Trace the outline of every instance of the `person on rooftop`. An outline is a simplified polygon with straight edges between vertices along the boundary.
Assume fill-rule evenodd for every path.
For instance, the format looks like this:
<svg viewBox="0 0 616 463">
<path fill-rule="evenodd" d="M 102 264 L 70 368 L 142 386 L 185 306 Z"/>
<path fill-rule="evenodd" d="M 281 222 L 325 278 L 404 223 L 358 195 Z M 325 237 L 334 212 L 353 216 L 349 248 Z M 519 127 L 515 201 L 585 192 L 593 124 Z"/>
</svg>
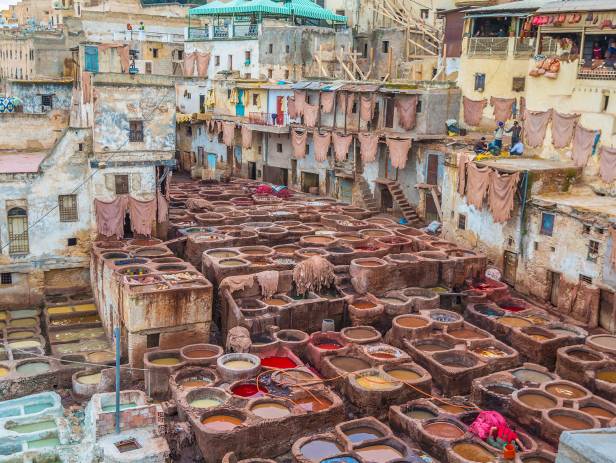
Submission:
<svg viewBox="0 0 616 463">
<path fill-rule="evenodd" d="M 524 145 L 521 140 L 518 140 L 517 142 L 510 147 L 510 155 L 515 156 L 521 156 L 524 152 Z"/>
<path fill-rule="evenodd" d="M 519 124 L 517 120 L 515 120 L 510 128 L 505 130 L 505 133 L 511 133 L 511 147 L 512 147 L 518 143 L 521 139 L 521 134 L 522 128 Z"/>
<path fill-rule="evenodd" d="M 495 130 L 494 131 L 494 139 L 488 146 L 489 151 L 494 155 L 499 155 L 501 151 L 502 147 L 502 141 L 504 134 L 504 122 L 499 121 Z"/>
<path fill-rule="evenodd" d="M 481 138 L 474 146 L 474 152 L 478 154 L 487 152 L 488 146 L 485 137 L 481 137 Z"/>
</svg>

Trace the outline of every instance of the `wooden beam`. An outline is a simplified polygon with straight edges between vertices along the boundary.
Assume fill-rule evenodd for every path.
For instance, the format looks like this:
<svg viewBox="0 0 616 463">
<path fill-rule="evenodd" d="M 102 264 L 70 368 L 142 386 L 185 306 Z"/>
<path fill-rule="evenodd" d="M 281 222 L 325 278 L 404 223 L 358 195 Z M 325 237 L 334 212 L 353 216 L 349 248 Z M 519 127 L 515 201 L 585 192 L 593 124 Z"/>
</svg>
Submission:
<svg viewBox="0 0 616 463">
<path fill-rule="evenodd" d="M 430 189 L 432 196 L 434 202 L 436 207 L 439 220 L 442 224 L 443 219 L 442 218 L 442 212 L 440 203 L 436 190 L 437 186 L 436 185 L 432 185 Z"/>
<path fill-rule="evenodd" d="M 349 76 L 351 80 L 355 81 L 357 80 L 355 76 L 349 69 L 345 64 L 342 59 L 341 56 L 336 53 L 336 57 L 338 61 L 341 65 L 344 70 L 346 71 Z"/>
</svg>

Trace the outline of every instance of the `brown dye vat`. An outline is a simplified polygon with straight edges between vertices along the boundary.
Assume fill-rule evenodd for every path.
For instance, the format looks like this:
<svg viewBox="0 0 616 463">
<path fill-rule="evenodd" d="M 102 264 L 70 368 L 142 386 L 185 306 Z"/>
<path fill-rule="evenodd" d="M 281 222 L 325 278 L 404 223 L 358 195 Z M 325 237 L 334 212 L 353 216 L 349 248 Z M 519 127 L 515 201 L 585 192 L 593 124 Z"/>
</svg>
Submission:
<svg viewBox="0 0 616 463">
<path fill-rule="evenodd" d="M 403 327 L 408 328 L 414 328 L 426 326 L 430 323 L 426 320 L 418 317 L 402 317 L 396 320 L 397 324 Z"/>
<path fill-rule="evenodd" d="M 75 317 L 62 319 L 54 319 L 50 320 L 50 326 L 67 326 L 79 324 L 93 323 L 97 323 L 101 322 L 101 321 L 98 315 L 86 315 L 82 316 Z"/>
<path fill-rule="evenodd" d="M 292 246 L 287 246 L 289 247 L 281 246 L 275 248 L 275 251 L 280 254 L 292 254 L 299 248 Z"/>
<path fill-rule="evenodd" d="M 536 393 L 523 393 L 518 395 L 518 399 L 523 403 L 528 406 L 532 408 L 539 409 L 547 409 L 555 407 L 557 403 L 555 400 L 544 395 Z"/>
<path fill-rule="evenodd" d="M 431 423 L 424 426 L 424 430 L 429 434 L 439 437 L 449 439 L 453 439 L 461 437 L 465 434 L 458 426 L 447 422 L 441 421 L 436 421 L 438 422 Z"/>
<path fill-rule="evenodd" d="M 336 367 L 347 372 L 353 372 L 369 368 L 371 364 L 361 359 L 352 357 L 342 356 L 335 356 L 330 358 L 331 364 Z"/>
<path fill-rule="evenodd" d="M 358 339 L 360 340 L 372 338 L 376 335 L 375 331 L 365 328 L 353 328 L 345 331 L 345 336 L 352 339 Z"/>
<path fill-rule="evenodd" d="M 596 371 L 596 378 L 603 381 L 611 383 L 616 383 L 616 370 L 604 370 L 600 371 Z"/>
<path fill-rule="evenodd" d="M 611 419 L 615 417 L 616 415 L 611 412 L 610 411 L 600 407 L 591 405 L 592 406 L 588 406 L 582 407 L 579 410 L 588 414 L 601 418 L 606 418 Z"/>
<path fill-rule="evenodd" d="M 281 404 L 274 402 L 263 402 L 255 405 L 250 409 L 255 415 L 265 419 L 279 419 L 291 415 L 290 410 L 285 406 Z"/>
<path fill-rule="evenodd" d="M 205 428 L 209 431 L 220 432 L 225 432 L 230 431 L 234 429 L 242 424 L 242 420 L 237 417 L 229 415 L 216 415 L 203 418 L 201 422 Z"/>
<path fill-rule="evenodd" d="M 569 415 L 559 414 L 550 414 L 550 419 L 558 424 L 563 427 L 570 430 L 578 430 L 589 429 L 593 426 L 582 420 Z"/>
<path fill-rule="evenodd" d="M 546 387 L 546 391 L 550 393 L 555 396 L 567 399 L 574 399 L 583 397 L 587 394 L 582 390 L 569 384 L 553 384 Z"/>
<path fill-rule="evenodd" d="M 261 256 L 269 254 L 269 250 L 265 251 L 260 249 L 245 249 L 241 251 L 244 255 Z"/>
<path fill-rule="evenodd" d="M 218 351 L 210 349 L 202 348 L 201 349 L 197 349 L 191 350 L 184 352 L 184 356 L 188 358 L 210 358 L 215 356 L 218 352 Z"/>
<path fill-rule="evenodd" d="M 213 382 L 206 380 L 186 380 L 188 381 L 181 382 L 180 385 L 181 387 L 186 388 L 209 387 L 212 383 Z"/>
<path fill-rule="evenodd" d="M 447 350 L 449 349 L 449 347 L 441 345 L 442 344 L 432 343 L 423 343 L 415 346 L 418 350 L 426 352 L 435 352 Z"/>
<path fill-rule="evenodd" d="M 495 461 L 497 457 L 480 446 L 476 444 L 472 443 L 460 443 L 455 445 L 454 445 L 452 449 L 454 453 L 467 460 L 475 462 L 483 463 L 487 463 Z"/>
<path fill-rule="evenodd" d="M 11 320 L 8 325 L 12 328 L 25 328 L 34 327 L 38 325 L 38 323 L 36 319 L 32 318 L 23 318 L 21 319 Z"/>
<path fill-rule="evenodd" d="M 602 357 L 592 352 L 580 349 L 575 350 L 566 351 L 566 355 L 584 361 L 600 361 Z"/>
<path fill-rule="evenodd" d="M 403 454 L 391 446 L 382 444 L 381 444 L 364 447 L 356 450 L 359 456 L 365 461 L 371 463 L 385 463 L 395 459 L 402 458 Z"/>
<path fill-rule="evenodd" d="M 605 336 L 598 336 L 592 339 L 592 342 L 598 346 L 610 349 L 616 349 L 616 336 L 611 336 L 607 335 Z"/>
<path fill-rule="evenodd" d="M 381 359 L 391 359 L 396 358 L 396 355 L 389 352 L 383 351 L 377 351 L 375 352 L 370 352 L 370 356 Z"/>
<path fill-rule="evenodd" d="M 482 357 L 487 358 L 499 358 L 506 357 L 507 353 L 495 347 L 491 346 L 485 347 L 478 347 L 471 350 L 474 353 Z"/>
<path fill-rule="evenodd" d="M 306 396 L 306 397 L 295 400 L 295 404 L 303 409 L 308 412 L 318 412 L 330 408 L 333 404 L 333 402 L 326 398 L 318 396 L 312 396 Z"/>
<path fill-rule="evenodd" d="M 300 448 L 302 455 L 306 458 L 314 462 L 319 462 L 327 458 L 335 456 L 343 451 L 342 447 L 336 443 L 331 441 L 317 439 L 307 443 Z"/>
<path fill-rule="evenodd" d="M 543 341 L 551 338 L 547 336 L 539 334 L 531 334 L 528 336 L 532 339 L 539 341 Z"/>
<path fill-rule="evenodd" d="M 432 418 L 435 418 L 437 415 L 433 412 L 430 410 L 422 408 L 414 408 L 404 413 L 411 418 L 419 420 L 424 420 Z"/>
<path fill-rule="evenodd" d="M 529 315 L 525 317 L 525 318 L 530 321 L 534 325 L 544 325 L 548 323 L 550 321 L 538 316 L 533 315 Z"/>
<path fill-rule="evenodd" d="M 378 267 L 383 265 L 381 262 L 373 260 L 362 260 L 362 261 L 358 263 L 358 265 L 366 267 Z"/>
<path fill-rule="evenodd" d="M 282 306 L 290 303 L 284 300 L 285 299 L 277 298 L 270 298 L 268 299 L 263 300 L 264 303 L 268 305 L 278 306 Z"/>
<path fill-rule="evenodd" d="M 374 238 L 390 236 L 390 233 L 386 231 L 374 230 L 369 230 L 362 232 L 362 234 L 367 237 L 376 237 Z"/>
<path fill-rule="evenodd" d="M 208 256 L 219 259 L 225 258 L 229 258 L 234 257 L 238 255 L 238 253 L 234 251 L 214 251 L 207 253 Z"/>
<path fill-rule="evenodd" d="M 308 237 L 304 237 L 304 241 L 311 243 L 324 244 L 333 242 L 335 239 L 330 237 L 324 236 L 306 236 Z"/>
<path fill-rule="evenodd" d="M 453 414 L 457 414 L 468 411 L 467 410 L 467 409 L 461 406 L 450 404 L 437 403 L 437 406 L 443 410 L 449 413 Z"/>
<path fill-rule="evenodd" d="M 376 307 L 376 304 L 373 303 L 369 301 L 364 300 L 360 300 L 350 304 L 358 309 L 371 309 Z"/>
<path fill-rule="evenodd" d="M 479 339 L 486 337 L 482 334 L 473 330 L 465 328 L 461 328 L 453 331 L 448 331 L 448 334 L 458 339 Z"/>
<path fill-rule="evenodd" d="M 518 317 L 508 316 L 504 316 L 497 319 L 499 323 L 511 327 L 517 327 L 521 328 L 522 327 L 531 326 L 532 322 L 526 319 Z"/>
<path fill-rule="evenodd" d="M 226 260 L 222 261 L 219 263 L 221 266 L 228 267 L 240 266 L 245 264 L 245 262 L 237 259 L 228 259 L 230 260 Z"/>
<path fill-rule="evenodd" d="M 387 374 L 401 381 L 412 381 L 420 378 L 422 376 L 417 373 L 411 370 L 399 368 L 400 369 L 394 369 L 386 371 Z"/>
<path fill-rule="evenodd" d="M 491 392 L 497 394 L 507 396 L 511 394 L 515 389 L 512 385 L 506 385 L 492 384 L 494 385 L 490 385 L 486 386 L 486 389 Z"/>
</svg>

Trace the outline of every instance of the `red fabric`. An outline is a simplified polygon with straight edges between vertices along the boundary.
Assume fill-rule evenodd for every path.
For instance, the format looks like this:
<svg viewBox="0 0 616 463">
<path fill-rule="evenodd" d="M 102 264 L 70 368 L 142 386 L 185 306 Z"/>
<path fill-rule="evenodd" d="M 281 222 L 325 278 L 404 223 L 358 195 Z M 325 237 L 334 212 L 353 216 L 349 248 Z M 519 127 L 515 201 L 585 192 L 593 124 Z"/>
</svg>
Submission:
<svg viewBox="0 0 616 463">
<path fill-rule="evenodd" d="M 241 131 L 242 147 L 247 149 L 252 147 L 252 130 L 245 126 L 241 126 Z"/>
<path fill-rule="evenodd" d="M 306 149 L 307 131 L 303 131 L 293 130 L 292 133 L 292 140 L 293 154 L 295 158 L 301 159 L 305 158 L 306 154 Z"/>
<path fill-rule="evenodd" d="M 350 145 L 352 141 L 353 137 L 352 135 L 343 135 L 336 133 L 334 133 L 332 138 L 334 147 L 335 156 L 336 160 L 341 161 L 346 160 Z"/>
<path fill-rule="evenodd" d="M 554 110 L 552 117 L 552 141 L 554 148 L 560 149 L 569 146 L 572 140 L 575 128 L 580 118 L 580 114 L 562 114 Z"/>
<path fill-rule="evenodd" d="M 90 103 L 92 99 L 92 74 L 86 71 L 82 71 L 82 81 L 83 103 Z"/>
<path fill-rule="evenodd" d="M 596 131 L 587 129 L 578 124 L 575 128 L 574 131 L 572 147 L 572 159 L 576 167 L 584 167 L 587 163 L 588 159 L 592 152 Z"/>
<path fill-rule="evenodd" d="M 200 77 L 207 77 L 211 53 L 207 52 L 196 52 L 197 74 Z"/>
<path fill-rule="evenodd" d="M 108 237 L 116 236 L 120 240 L 124 235 L 124 221 L 128 203 L 128 197 L 124 195 L 116 197 L 112 202 L 106 202 L 96 199 L 94 200 L 96 221 L 98 234 Z"/>
<path fill-rule="evenodd" d="M 600 175 L 603 181 L 607 183 L 610 183 L 616 180 L 616 148 L 609 148 L 602 145 L 600 153 Z"/>
<path fill-rule="evenodd" d="M 489 186 L 491 169 L 485 167 L 479 168 L 474 162 L 469 162 L 467 165 L 466 190 L 467 203 L 473 206 L 480 211 L 483 207 L 483 201 L 486 195 Z"/>
<path fill-rule="evenodd" d="M 134 198 L 130 197 L 128 201 L 128 207 L 131 223 L 131 228 L 134 233 L 147 236 L 151 236 L 152 226 L 153 221 L 156 220 L 156 215 L 157 209 L 156 198 L 148 201 L 141 201 Z"/>
<path fill-rule="evenodd" d="M 483 110 L 487 104 L 487 100 L 483 99 L 478 101 L 472 100 L 466 97 L 463 97 L 464 121 L 466 125 L 473 126 L 479 126 L 483 116 Z"/>
<path fill-rule="evenodd" d="M 183 75 L 186 77 L 193 77 L 194 73 L 195 64 L 197 56 L 196 57 L 196 52 L 191 52 L 189 53 L 184 53 L 183 62 Z"/>
<path fill-rule="evenodd" d="M 226 121 L 222 123 L 223 143 L 227 146 L 234 146 L 235 130 L 235 122 Z"/>
<path fill-rule="evenodd" d="M 504 122 L 511 118 L 513 105 L 517 99 L 513 98 L 509 99 L 492 97 L 490 99 L 490 105 L 493 106 L 493 114 L 496 121 L 500 121 Z"/>
<path fill-rule="evenodd" d="M 315 131 L 313 138 L 315 157 L 316 160 L 321 162 L 326 160 L 328 151 L 331 143 L 331 132 L 319 133 Z"/>
<path fill-rule="evenodd" d="M 484 441 L 490 437 L 490 432 L 493 427 L 499 428 L 501 426 L 507 427 L 506 419 L 500 413 L 493 411 L 481 411 L 478 415 L 473 423 L 469 426 L 468 430 L 479 438 Z"/>
<path fill-rule="evenodd" d="M 375 162 L 378 148 L 379 136 L 375 133 L 358 133 L 357 137 L 360 143 L 360 152 L 363 163 L 368 163 Z"/>
<path fill-rule="evenodd" d="M 318 117 L 319 113 L 319 109 L 318 105 L 304 104 L 304 122 L 306 126 L 312 128 L 316 127 Z"/>
<path fill-rule="evenodd" d="M 373 94 L 368 95 L 361 95 L 360 100 L 360 119 L 363 121 L 368 122 L 372 120 L 374 109 L 375 103 L 375 99 Z"/>
<path fill-rule="evenodd" d="M 488 197 L 488 204 L 495 223 L 502 223 L 508 221 L 511 217 L 511 213 L 514 207 L 514 199 L 519 179 L 519 171 L 509 175 L 501 175 L 496 171 L 492 171 L 489 178 Z"/>
<path fill-rule="evenodd" d="M 301 91 L 295 90 L 294 93 L 295 109 L 297 117 L 298 116 L 302 116 L 304 113 L 304 107 L 306 103 L 306 93 L 305 91 Z"/>
<path fill-rule="evenodd" d="M 532 147 L 538 147 L 543 145 L 545 139 L 545 135 L 548 123 L 549 123 L 552 112 L 551 110 L 545 111 L 534 111 L 526 110 L 524 129 L 524 132 L 527 146 Z"/>
<path fill-rule="evenodd" d="M 386 141 L 389 151 L 392 167 L 397 168 L 403 169 L 406 165 L 408 157 L 408 153 L 411 147 L 412 143 L 412 139 L 396 139 L 387 137 Z"/>
<path fill-rule="evenodd" d="M 328 113 L 332 112 L 334 105 L 335 92 L 321 92 L 321 108 L 323 112 L 324 113 Z"/>
<path fill-rule="evenodd" d="M 398 123 L 400 127 L 406 130 L 410 130 L 414 128 L 416 123 L 416 114 L 418 97 L 415 95 L 411 96 L 396 97 L 396 106 L 398 113 Z"/>
</svg>

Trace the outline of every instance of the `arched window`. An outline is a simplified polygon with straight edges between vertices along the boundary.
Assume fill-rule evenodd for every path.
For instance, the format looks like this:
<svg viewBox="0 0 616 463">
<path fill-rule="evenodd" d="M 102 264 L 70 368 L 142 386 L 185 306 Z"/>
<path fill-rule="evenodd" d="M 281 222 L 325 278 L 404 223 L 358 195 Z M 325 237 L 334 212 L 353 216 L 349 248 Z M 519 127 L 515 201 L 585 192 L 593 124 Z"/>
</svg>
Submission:
<svg viewBox="0 0 616 463">
<path fill-rule="evenodd" d="M 28 221 L 27 212 L 24 208 L 14 207 L 9 210 L 7 214 L 8 222 L 9 244 L 9 254 L 26 254 L 29 252 Z"/>
</svg>

